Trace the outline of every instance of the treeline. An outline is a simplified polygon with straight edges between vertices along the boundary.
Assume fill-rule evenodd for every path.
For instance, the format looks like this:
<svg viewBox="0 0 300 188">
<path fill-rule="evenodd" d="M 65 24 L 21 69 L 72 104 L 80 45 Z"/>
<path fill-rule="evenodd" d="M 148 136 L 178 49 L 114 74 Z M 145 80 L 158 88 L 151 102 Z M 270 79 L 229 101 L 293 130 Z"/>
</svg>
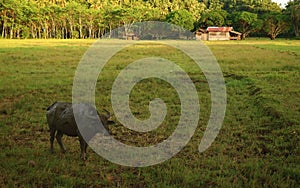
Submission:
<svg viewBox="0 0 300 188">
<path fill-rule="evenodd" d="M 241 32 L 243 38 L 252 35 L 266 35 L 273 39 L 280 34 L 284 34 L 287 36 L 299 36 L 300 10 L 300 0 L 291 0 L 286 7 L 282 9 L 275 3 L 270 0 L 173 0 L 0 0 L 0 38 L 55 38 L 59 39 L 78 38 L 98 38 L 118 27 L 144 21 L 166 21 L 183 27 L 192 31 L 201 27 L 214 26 L 233 26 L 235 30 Z"/>
</svg>

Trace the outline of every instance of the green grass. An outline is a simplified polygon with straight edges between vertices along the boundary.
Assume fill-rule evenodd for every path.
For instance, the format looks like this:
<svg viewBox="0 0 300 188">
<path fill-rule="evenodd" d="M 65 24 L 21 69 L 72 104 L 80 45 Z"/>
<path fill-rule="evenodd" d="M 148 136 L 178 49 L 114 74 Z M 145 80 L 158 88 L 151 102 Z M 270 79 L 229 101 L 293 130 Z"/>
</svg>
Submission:
<svg viewBox="0 0 300 188">
<path fill-rule="evenodd" d="M 171 159 L 161 164 L 149 167 L 135 168 L 116 165 L 97 155 L 88 148 L 88 160 L 84 163 L 79 157 L 80 150 L 78 140 L 74 138 L 64 137 L 64 143 L 68 150 L 65 155 L 60 152 L 55 140 L 55 154 L 51 155 L 49 149 L 49 134 L 45 116 L 45 108 L 55 101 L 71 101 L 73 78 L 78 64 L 83 54 L 94 41 L 90 40 L 0 40 L 0 151 L 0 187 L 91 187 L 237 187 L 297 187 L 300 183 L 300 117 L 300 67 L 299 62 L 300 42 L 291 40 L 258 40 L 211 42 L 205 42 L 217 58 L 225 77 L 228 100 L 226 115 L 221 131 L 212 146 L 203 153 L 197 151 L 207 123 L 210 110 L 210 96 L 207 83 L 202 73 L 190 59 L 172 48 L 162 45 L 141 44 L 125 49 L 112 58 L 99 78 L 96 93 L 96 102 L 99 112 L 105 108 L 111 111 L 110 96 L 111 85 L 118 74 L 124 67 L 135 60 L 152 55 L 164 57 L 174 61 L 186 71 L 194 82 L 199 94 L 201 109 L 199 125 L 189 144 L 180 152 Z M 130 100 L 132 112 L 140 119 L 149 118 L 148 104 L 151 99 L 159 97 L 165 101 L 168 107 L 168 113 L 164 122 L 158 129 L 147 133 L 138 133 L 127 129 L 117 122 L 110 129 L 114 137 L 125 143 L 136 146 L 145 146 L 161 142 L 171 134 L 179 119 L 180 101 L 175 90 L 168 83 L 155 79 L 147 79 L 136 85 L 132 91 Z M 127 55 L 134 52 L 135 56 Z"/>
</svg>

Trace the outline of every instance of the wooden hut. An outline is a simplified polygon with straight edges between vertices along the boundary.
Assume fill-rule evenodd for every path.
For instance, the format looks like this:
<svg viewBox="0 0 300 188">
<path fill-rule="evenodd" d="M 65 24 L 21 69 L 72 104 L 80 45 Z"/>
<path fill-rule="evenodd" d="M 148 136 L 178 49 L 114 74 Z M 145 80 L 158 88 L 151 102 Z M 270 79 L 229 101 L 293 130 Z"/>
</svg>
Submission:
<svg viewBox="0 0 300 188">
<path fill-rule="evenodd" d="M 209 27 L 206 29 L 198 29 L 196 32 L 196 39 L 199 40 L 240 40 L 241 38 L 241 33 L 234 31 L 232 27 Z"/>
<path fill-rule="evenodd" d="M 138 40 L 139 39 L 136 34 L 132 33 L 128 33 L 126 36 L 126 40 Z"/>
<path fill-rule="evenodd" d="M 130 40 L 139 40 L 139 37 L 134 33 L 128 33 L 126 34 L 119 38 L 119 39 Z"/>
</svg>

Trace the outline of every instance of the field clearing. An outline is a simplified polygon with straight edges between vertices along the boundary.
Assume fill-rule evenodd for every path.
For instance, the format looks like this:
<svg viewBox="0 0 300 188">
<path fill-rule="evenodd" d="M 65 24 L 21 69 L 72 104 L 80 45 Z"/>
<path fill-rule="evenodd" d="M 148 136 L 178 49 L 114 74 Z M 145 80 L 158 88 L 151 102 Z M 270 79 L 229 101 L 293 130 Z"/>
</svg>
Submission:
<svg viewBox="0 0 300 188">
<path fill-rule="evenodd" d="M 297 187 L 300 183 L 300 77 L 300 41 L 286 40 L 260 40 L 205 42 L 219 62 L 225 78 L 227 90 L 227 107 L 226 116 L 220 133 L 210 148 L 201 154 L 197 150 L 209 117 L 210 107 L 210 96 L 207 82 L 201 71 L 189 58 L 168 46 L 143 44 L 124 49 L 111 59 L 97 83 L 96 102 L 99 111 L 106 109 L 112 112 L 110 97 L 111 85 L 120 71 L 133 61 L 151 55 L 161 56 L 175 62 L 183 68 L 194 82 L 199 94 L 201 109 L 199 125 L 188 145 L 170 160 L 158 165 L 140 168 L 125 167 L 114 164 L 99 156 L 88 148 L 88 160 L 84 163 L 79 157 L 80 150 L 77 139 L 64 136 L 64 143 L 68 150 L 65 155 L 60 152 L 57 142 L 55 141 L 55 154 L 51 155 L 49 149 L 49 133 L 45 115 L 46 108 L 55 101 L 71 101 L 73 78 L 78 64 L 83 55 L 94 40 L 0 40 L 0 128 L 1 138 L 0 187 L 51 187 L 55 186 L 72 187 L 208 187 Z M 165 101 L 169 109 L 165 121 L 158 129 L 145 134 L 129 131 L 116 121 L 115 125 L 110 127 L 111 134 L 122 142 L 136 146 L 146 146 L 161 142 L 171 134 L 177 124 L 180 113 L 180 101 L 175 90 L 168 84 L 157 79 L 148 79 L 136 85 L 132 91 L 130 100 L 132 113 L 141 119 L 149 118 L 148 104 L 151 99 L 158 97 Z"/>
</svg>

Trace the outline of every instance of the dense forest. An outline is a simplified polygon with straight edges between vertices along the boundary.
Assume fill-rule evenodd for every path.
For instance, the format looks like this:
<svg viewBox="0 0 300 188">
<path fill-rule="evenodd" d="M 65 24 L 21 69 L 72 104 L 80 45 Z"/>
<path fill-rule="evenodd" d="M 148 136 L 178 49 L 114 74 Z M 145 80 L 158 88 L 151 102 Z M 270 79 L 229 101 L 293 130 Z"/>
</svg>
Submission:
<svg viewBox="0 0 300 188">
<path fill-rule="evenodd" d="M 299 37 L 300 9 L 300 0 L 291 0 L 284 9 L 270 0 L 168 0 L 0 0 L 0 38 L 55 38 L 59 39 L 76 38 L 98 38 L 118 27 L 144 21 L 166 21 L 183 27 L 192 31 L 202 27 L 213 26 L 232 26 L 236 30 L 242 33 L 242 37 L 253 36 L 267 36 L 274 40 L 279 35 L 287 37 Z"/>
</svg>

